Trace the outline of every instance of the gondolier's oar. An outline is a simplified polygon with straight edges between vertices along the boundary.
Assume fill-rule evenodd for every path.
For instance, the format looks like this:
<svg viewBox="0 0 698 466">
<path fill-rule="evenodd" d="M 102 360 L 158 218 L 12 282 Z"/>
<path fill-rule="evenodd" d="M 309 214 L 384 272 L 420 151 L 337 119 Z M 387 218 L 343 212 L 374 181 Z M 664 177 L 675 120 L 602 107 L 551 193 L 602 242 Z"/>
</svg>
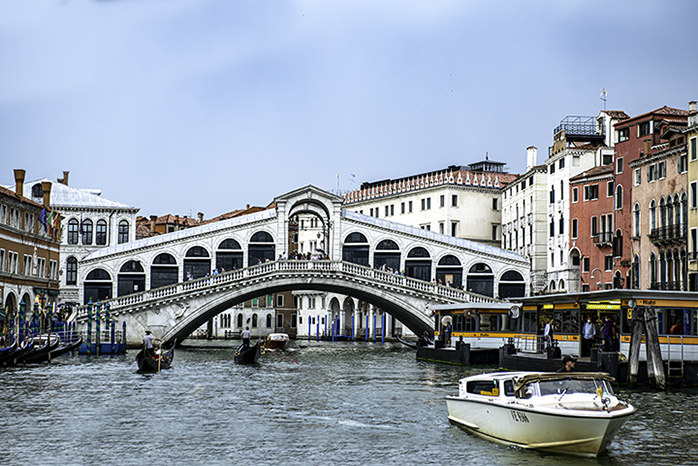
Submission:
<svg viewBox="0 0 698 466">
<path fill-rule="evenodd" d="M 300 363 L 292 359 L 280 354 L 281 353 L 277 353 L 272 349 L 265 349 L 265 352 L 268 351 L 273 353 L 274 354 L 278 355 L 283 358 L 288 359 L 288 360 L 297 364 L 301 364 Z"/>
</svg>

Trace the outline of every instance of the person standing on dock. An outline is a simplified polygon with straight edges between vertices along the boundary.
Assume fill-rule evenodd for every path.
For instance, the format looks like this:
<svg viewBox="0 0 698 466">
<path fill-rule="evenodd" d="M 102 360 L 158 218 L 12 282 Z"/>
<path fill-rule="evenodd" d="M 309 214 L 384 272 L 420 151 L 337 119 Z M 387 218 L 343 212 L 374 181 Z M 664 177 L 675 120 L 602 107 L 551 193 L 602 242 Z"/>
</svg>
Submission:
<svg viewBox="0 0 698 466">
<path fill-rule="evenodd" d="M 613 351 L 614 325 L 607 314 L 604 318 L 604 322 L 602 328 L 602 334 L 604 343 L 603 350 L 605 352 L 609 352 Z"/>
<path fill-rule="evenodd" d="M 583 345 L 582 350 L 583 356 L 590 355 L 591 351 L 590 351 L 593 344 L 593 341 L 596 335 L 596 329 L 594 324 L 590 316 L 588 316 L 583 328 Z"/>
<path fill-rule="evenodd" d="M 554 337 L 554 333 L 553 318 L 548 316 L 548 322 L 545 327 L 544 332 L 545 350 L 552 350 L 552 344 Z"/>
</svg>

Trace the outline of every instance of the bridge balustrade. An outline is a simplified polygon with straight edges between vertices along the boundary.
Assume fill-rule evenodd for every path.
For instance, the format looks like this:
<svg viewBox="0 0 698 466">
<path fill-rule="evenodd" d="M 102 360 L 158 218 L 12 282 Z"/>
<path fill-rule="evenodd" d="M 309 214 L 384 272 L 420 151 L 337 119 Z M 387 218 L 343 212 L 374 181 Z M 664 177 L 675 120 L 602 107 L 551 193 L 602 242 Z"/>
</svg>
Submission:
<svg viewBox="0 0 698 466">
<path fill-rule="evenodd" d="M 157 301 L 178 295 L 201 291 L 239 282 L 255 277 L 261 277 L 286 272 L 302 274 L 304 272 L 315 275 L 319 272 L 334 274 L 340 273 L 367 278 L 379 284 L 402 287 L 412 291 L 433 294 L 449 300 L 464 302 L 497 302 L 498 300 L 466 291 L 412 278 L 399 274 L 343 261 L 315 260 L 276 260 L 211 276 L 204 277 L 159 288 L 114 298 L 108 301 L 113 311 Z M 87 304 L 76 308 L 75 319 L 82 320 L 87 317 Z"/>
</svg>

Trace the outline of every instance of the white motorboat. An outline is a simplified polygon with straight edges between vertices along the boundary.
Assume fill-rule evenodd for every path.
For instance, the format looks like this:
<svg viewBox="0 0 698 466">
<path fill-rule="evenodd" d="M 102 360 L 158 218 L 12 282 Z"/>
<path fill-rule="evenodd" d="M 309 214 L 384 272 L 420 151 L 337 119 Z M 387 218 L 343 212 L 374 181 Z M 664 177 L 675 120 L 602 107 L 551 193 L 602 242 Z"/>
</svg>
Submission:
<svg viewBox="0 0 698 466">
<path fill-rule="evenodd" d="M 277 350 L 284 350 L 288 345 L 290 341 L 288 334 L 284 333 L 272 333 L 267 336 L 262 346 L 266 349 Z"/>
<path fill-rule="evenodd" d="M 467 377 L 459 381 L 459 395 L 446 397 L 450 420 L 468 431 L 495 442 L 551 452 L 593 457 L 603 451 L 619 429 L 636 410 L 633 406 L 616 398 L 613 393 L 611 383 L 614 379 L 606 373 L 556 373 L 500 372 Z"/>
</svg>

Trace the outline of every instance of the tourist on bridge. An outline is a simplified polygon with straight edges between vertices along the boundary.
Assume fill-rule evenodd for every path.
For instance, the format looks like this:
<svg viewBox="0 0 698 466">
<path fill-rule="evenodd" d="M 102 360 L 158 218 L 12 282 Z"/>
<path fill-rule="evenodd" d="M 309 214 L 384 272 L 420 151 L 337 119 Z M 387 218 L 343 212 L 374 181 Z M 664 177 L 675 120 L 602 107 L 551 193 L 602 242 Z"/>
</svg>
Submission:
<svg viewBox="0 0 698 466">
<path fill-rule="evenodd" d="M 241 335 L 243 342 L 242 344 L 244 349 L 250 346 L 250 343 L 251 333 L 248 326 L 241 334 Z"/>
</svg>

